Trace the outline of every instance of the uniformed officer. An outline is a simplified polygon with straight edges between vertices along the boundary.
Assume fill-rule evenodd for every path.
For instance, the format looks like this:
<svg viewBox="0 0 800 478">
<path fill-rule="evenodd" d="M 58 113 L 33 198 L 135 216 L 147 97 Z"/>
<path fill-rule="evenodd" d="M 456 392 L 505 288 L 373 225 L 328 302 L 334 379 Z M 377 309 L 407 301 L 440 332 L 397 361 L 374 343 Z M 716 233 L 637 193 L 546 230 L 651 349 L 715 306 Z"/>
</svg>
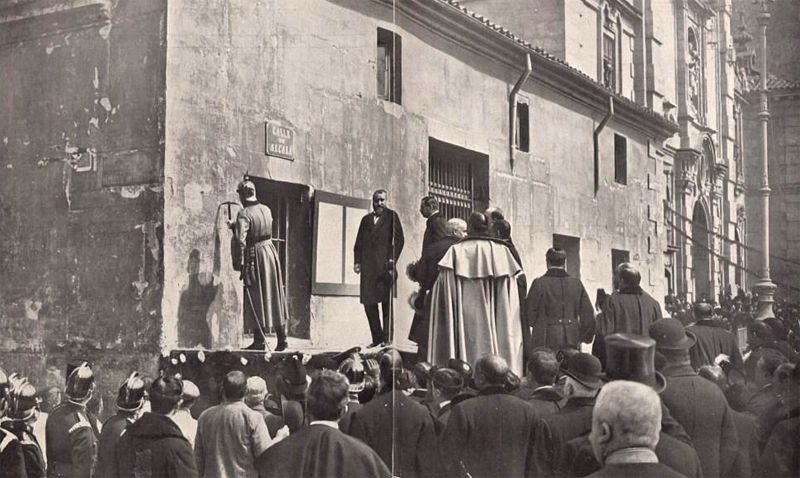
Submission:
<svg viewBox="0 0 800 478">
<path fill-rule="evenodd" d="M 7 416 L 8 420 L 2 422 L 1 427 L 15 436 L 21 444 L 23 461 L 27 478 L 45 478 L 45 464 L 40 445 L 33 432 L 32 424 L 39 418 L 39 403 L 36 388 L 26 380 L 28 379 L 13 373 L 9 379 L 11 386 Z M 6 477 L 4 468 L 1 476 Z"/>
<path fill-rule="evenodd" d="M 86 411 L 86 404 L 91 397 L 94 389 L 94 376 L 90 363 L 82 360 L 79 365 L 72 363 L 68 364 L 68 374 L 65 392 L 66 399 L 50 413 L 46 426 L 46 443 L 48 467 L 47 474 L 48 478 L 87 478 L 93 475 L 98 437 L 99 433 L 96 428 L 96 420 Z"/>
<path fill-rule="evenodd" d="M 10 477 L 26 477 L 22 447 L 21 443 L 14 434 L 0 427 L 0 470 L 3 478 Z M 8 377 L 4 370 L 0 369 L 0 419 L 3 418 L 9 405 L 11 388 Z"/>
<path fill-rule="evenodd" d="M 120 386 L 116 403 L 118 412 L 104 423 L 99 439 L 98 446 L 96 477 L 113 478 L 117 476 L 117 446 L 123 432 L 129 424 L 135 422 L 142 413 L 145 391 L 145 384 L 138 372 L 133 372 Z"/>
</svg>

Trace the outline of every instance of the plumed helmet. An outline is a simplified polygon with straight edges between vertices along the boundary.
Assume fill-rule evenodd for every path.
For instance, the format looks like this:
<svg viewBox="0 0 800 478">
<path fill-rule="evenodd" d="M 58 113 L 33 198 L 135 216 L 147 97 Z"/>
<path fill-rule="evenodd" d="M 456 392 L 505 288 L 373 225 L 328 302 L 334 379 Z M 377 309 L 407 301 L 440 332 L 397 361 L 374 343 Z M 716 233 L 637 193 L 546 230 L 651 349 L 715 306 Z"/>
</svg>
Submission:
<svg viewBox="0 0 800 478">
<path fill-rule="evenodd" d="M 9 402 L 8 417 L 14 420 L 26 420 L 32 416 L 39 407 L 39 401 L 36 388 L 30 383 L 27 378 L 14 374 L 10 379 L 11 387 L 9 395 Z"/>
<path fill-rule="evenodd" d="M 343 374 L 349 381 L 349 392 L 354 393 L 359 393 L 364 389 L 366 372 L 362 361 L 360 355 L 356 354 L 343 361 L 339 367 L 339 372 Z"/>
<path fill-rule="evenodd" d="M 4 370 L 0 367 L 0 410 L 1 408 L 2 402 L 6 400 L 10 391 L 10 385 L 8 377 Z"/>
<path fill-rule="evenodd" d="M 135 411 L 142 407 L 145 397 L 145 385 L 144 380 L 140 377 L 139 373 L 134 371 L 120 386 L 116 402 L 118 410 L 125 411 Z"/>
<path fill-rule="evenodd" d="M 65 391 L 65 395 L 72 400 L 85 400 L 90 396 L 93 389 L 95 380 L 90 362 L 85 362 L 72 371 L 67 378 L 67 382 Z"/>
<path fill-rule="evenodd" d="M 248 198 L 256 195 L 256 189 L 254 183 L 246 179 L 238 183 L 237 189 L 237 193 L 246 198 Z"/>
</svg>

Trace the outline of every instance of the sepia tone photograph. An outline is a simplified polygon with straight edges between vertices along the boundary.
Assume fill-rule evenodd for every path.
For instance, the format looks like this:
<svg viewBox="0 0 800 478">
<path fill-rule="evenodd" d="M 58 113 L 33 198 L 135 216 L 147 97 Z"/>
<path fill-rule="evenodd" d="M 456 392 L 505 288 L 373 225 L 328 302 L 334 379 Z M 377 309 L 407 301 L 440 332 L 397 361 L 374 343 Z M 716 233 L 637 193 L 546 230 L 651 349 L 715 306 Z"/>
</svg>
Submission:
<svg viewBox="0 0 800 478">
<path fill-rule="evenodd" d="M 800 0 L 0 0 L 0 476 L 12 478 L 443 477 L 470 478 L 747 478 L 800 476 Z"/>
</svg>

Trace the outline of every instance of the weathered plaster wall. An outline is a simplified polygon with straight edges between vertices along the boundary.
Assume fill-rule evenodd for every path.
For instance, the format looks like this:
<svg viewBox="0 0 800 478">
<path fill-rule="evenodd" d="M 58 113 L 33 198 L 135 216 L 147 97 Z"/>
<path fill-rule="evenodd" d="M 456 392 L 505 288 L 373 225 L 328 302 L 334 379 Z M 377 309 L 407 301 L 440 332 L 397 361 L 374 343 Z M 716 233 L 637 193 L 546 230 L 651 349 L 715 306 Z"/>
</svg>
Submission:
<svg viewBox="0 0 800 478">
<path fill-rule="evenodd" d="M 543 256 L 554 232 L 582 236 L 582 261 L 588 289 L 611 286 L 611 247 L 629 249 L 634 262 L 660 270 L 660 256 L 647 253 L 647 203 L 660 212 L 660 191 L 647 189 L 647 173 L 661 175 L 658 164 L 647 157 L 647 137 L 611 122 L 601 137 L 603 187 L 595 199 L 592 186 L 592 131 L 604 116 L 530 81 L 521 94 L 531 102 L 531 154 L 518 153 L 513 172 L 508 157 L 508 93 L 523 69 L 511 70 L 412 22 L 380 5 L 347 0 L 321 1 L 301 5 L 285 0 L 255 3 L 242 1 L 174 2 L 170 4 L 167 68 L 167 125 L 166 140 L 164 348 L 180 343 L 176 320 L 180 294 L 190 281 L 184 265 L 194 249 L 200 253 L 199 271 L 224 289 L 213 305 L 221 329 L 240 327 L 239 283 L 226 261 L 218 272 L 213 257 L 225 256 L 214 239 L 227 232 L 213 225 L 219 203 L 235 198 L 234 188 L 243 173 L 309 185 L 317 189 L 366 199 L 378 186 L 390 189 L 390 205 L 399 212 L 406 234 L 406 248 L 400 260 L 400 270 L 419 255 L 424 222 L 418 213 L 418 199 L 427 193 L 428 136 L 490 155 L 490 194 L 492 203 L 505 208 L 530 277 L 544 271 Z M 312 343 L 322 346 L 342 346 L 369 341 L 366 320 L 356 298 L 312 297 Z M 375 46 L 377 26 L 399 32 L 403 43 L 403 106 L 378 101 L 375 90 Z M 297 157 L 294 162 L 264 156 L 263 121 L 276 120 L 295 128 Z M 629 186 L 613 185 L 613 132 L 629 137 Z M 401 273 L 397 307 L 399 340 L 406 336 L 412 313 L 404 302 L 414 285 Z M 643 283 L 660 298 L 661 275 Z"/>
<path fill-rule="evenodd" d="M 82 356 L 94 361 L 100 389 L 111 412 L 117 385 L 135 368 L 153 373 L 156 369 L 161 320 L 162 246 L 162 177 L 166 3 L 162 0 L 124 0 L 112 2 L 3 2 L 0 8 L 0 209 L 0 366 L 25 373 L 38 385 L 63 385 L 65 361 L 72 356 Z M 97 153 L 96 171 L 75 172 L 65 160 L 73 148 L 91 148 Z"/>
</svg>

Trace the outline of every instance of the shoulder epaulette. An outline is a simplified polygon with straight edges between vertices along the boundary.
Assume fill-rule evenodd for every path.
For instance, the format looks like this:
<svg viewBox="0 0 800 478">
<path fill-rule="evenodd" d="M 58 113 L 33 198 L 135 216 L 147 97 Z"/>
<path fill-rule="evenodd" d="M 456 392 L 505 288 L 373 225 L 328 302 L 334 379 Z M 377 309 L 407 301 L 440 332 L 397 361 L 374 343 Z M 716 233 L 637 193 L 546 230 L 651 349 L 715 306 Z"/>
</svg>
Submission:
<svg viewBox="0 0 800 478">
<path fill-rule="evenodd" d="M 78 421 L 70 427 L 69 432 L 70 434 L 77 430 L 82 428 L 87 427 L 91 428 L 91 425 L 83 413 L 77 412 L 76 415 L 78 417 Z"/>
</svg>

